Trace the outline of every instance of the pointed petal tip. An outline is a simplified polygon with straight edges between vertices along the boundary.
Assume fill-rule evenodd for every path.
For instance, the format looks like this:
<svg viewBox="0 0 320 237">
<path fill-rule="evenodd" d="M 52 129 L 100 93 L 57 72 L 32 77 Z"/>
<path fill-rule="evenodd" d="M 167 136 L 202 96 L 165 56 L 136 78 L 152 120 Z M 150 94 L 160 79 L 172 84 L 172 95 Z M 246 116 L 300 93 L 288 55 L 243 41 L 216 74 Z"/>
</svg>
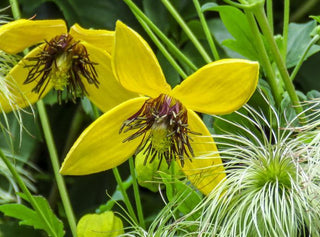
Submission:
<svg viewBox="0 0 320 237">
<path fill-rule="evenodd" d="M 259 77 L 259 63 L 257 62 L 243 59 L 223 59 L 208 64 L 204 66 L 191 75 L 180 84 L 174 88 L 171 94 L 178 99 L 187 107 L 195 111 L 210 114 L 221 115 L 230 113 L 238 109 L 242 106 L 249 100 L 256 88 Z"/>
<path fill-rule="evenodd" d="M 120 21 L 117 20 L 115 34 L 115 42 L 112 57 L 112 66 L 115 74 L 122 86 L 131 91 L 142 95 L 146 95 L 154 98 L 155 97 L 162 93 L 167 94 L 171 91 L 171 86 L 167 83 L 159 63 L 156 56 L 147 42 L 135 31 Z"/>
<path fill-rule="evenodd" d="M 107 51 L 109 53 L 111 53 L 113 47 L 114 39 L 114 31 L 105 30 L 101 29 L 86 29 L 80 26 L 79 24 L 75 23 L 70 29 L 69 33 L 75 38 L 75 39 L 84 41 L 89 43 L 97 47 Z"/>
<path fill-rule="evenodd" d="M 129 142 L 124 143 L 123 141 L 133 133 L 129 132 L 119 134 L 119 131 L 124 121 L 138 111 L 145 101 L 147 97 L 139 97 L 126 101 L 110 110 L 101 116 L 85 129 L 73 145 L 62 164 L 60 171 L 61 174 L 66 175 L 86 175 L 100 172 L 111 169 L 121 164 L 131 157 L 141 141 L 141 139 L 135 139 Z"/>
<path fill-rule="evenodd" d="M 44 41 L 45 40 L 49 41 L 55 36 L 67 32 L 67 29 L 65 21 L 60 19 L 54 20 L 38 20 L 20 19 L 8 23 L 0 27 L 0 49 L 10 54 L 14 54 L 18 53 L 31 46 Z"/>
</svg>

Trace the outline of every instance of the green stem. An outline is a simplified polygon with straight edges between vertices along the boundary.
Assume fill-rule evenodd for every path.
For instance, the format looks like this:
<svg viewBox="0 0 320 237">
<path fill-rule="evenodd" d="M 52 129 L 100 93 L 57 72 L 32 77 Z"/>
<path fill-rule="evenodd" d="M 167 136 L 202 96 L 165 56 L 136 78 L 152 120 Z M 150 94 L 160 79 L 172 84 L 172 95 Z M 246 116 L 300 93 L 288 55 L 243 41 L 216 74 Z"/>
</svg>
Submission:
<svg viewBox="0 0 320 237">
<path fill-rule="evenodd" d="M 300 1 L 301 3 L 297 9 L 297 11 L 291 16 L 291 20 L 294 22 L 299 20 L 311 10 L 318 2 L 318 0 L 310 0 L 306 1 Z"/>
<path fill-rule="evenodd" d="M 277 65 L 278 69 L 290 98 L 293 105 L 293 108 L 299 117 L 299 121 L 304 125 L 307 121 L 298 97 L 294 86 L 291 80 L 290 79 L 289 74 L 278 47 L 274 39 L 270 26 L 269 26 L 267 18 L 264 11 L 263 5 L 257 5 L 256 7 L 252 9 L 254 14 L 255 15 L 258 22 L 267 42 L 273 55 L 274 60 Z"/>
<path fill-rule="evenodd" d="M 271 28 L 271 31 L 274 32 L 273 25 L 273 0 L 267 0 L 266 2 L 267 16 L 269 24 Z"/>
<path fill-rule="evenodd" d="M 319 35 L 315 35 L 309 43 L 306 48 L 299 60 L 299 62 L 298 62 L 290 76 L 291 81 L 293 81 L 301 66 L 304 61 L 307 54 L 310 49 L 320 38 L 320 36 Z"/>
<path fill-rule="evenodd" d="M 112 170 L 117 183 L 122 194 L 124 199 L 124 203 L 126 204 L 129 214 L 133 219 L 137 224 L 138 222 L 138 220 L 136 216 L 133 208 L 130 201 L 128 196 L 123 185 L 121 177 L 119 172 L 117 168 L 113 168 Z"/>
<path fill-rule="evenodd" d="M 9 0 L 12 13 L 13 16 L 16 20 L 21 18 L 21 13 L 19 8 L 19 4 L 18 4 L 17 0 Z"/>
<path fill-rule="evenodd" d="M 245 11 L 251 30 L 255 39 L 255 43 L 257 50 L 259 53 L 260 62 L 262 65 L 264 69 L 266 74 L 266 78 L 271 88 L 272 93 L 276 103 L 277 107 L 281 107 L 280 106 L 282 99 L 282 97 L 280 89 L 276 80 L 276 78 L 271 64 L 262 38 L 261 37 L 258 26 L 257 25 L 253 15 L 251 11 Z"/>
<path fill-rule="evenodd" d="M 95 118 L 96 119 L 100 117 L 100 113 L 98 109 L 94 104 L 90 102 L 93 114 Z"/>
<path fill-rule="evenodd" d="M 208 63 L 212 62 L 212 60 L 193 33 L 173 6 L 168 0 L 161 0 L 164 5 L 178 23 L 184 31 L 194 45 L 201 55 L 207 64 Z"/>
<path fill-rule="evenodd" d="M 198 69 L 190 60 L 190 59 L 183 54 L 167 37 L 148 17 L 130 0 L 123 0 L 129 7 L 131 10 L 133 12 L 143 20 L 150 28 L 167 46 L 169 50 L 180 62 L 184 63 L 188 66 L 194 71 Z"/>
<path fill-rule="evenodd" d="M 145 229 L 145 223 L 143 214 L 141 201 L 138 184 L 136 177 L 136 174 L 134 165 L 134 161 L 132 157 L 129 160 L 130 171 L 133 183 L 133 187 L 135 200 L 136 204 L 139 221 L 141 227 Z"/>
<path fill-rule="evenodd" d="M 174 68 L 179 74 L 183 79 L 187 78 L 187 75 L 177 63 L 167 50 L 165 48 L 148 26 L 138 15 L 134 13 L 137 19 L 140 23 L 146 32 L 159 49 L 168 61 Z"/>
<path fill-rule="evenodd" d="M 33 208 L 43 220 L 47 227 L 50 232 L 49 234 L 53 236 L 58 236 L 56 232 L 55 234 L 54 228 L 51 225 L 49 220 L 47 220 L 47 219 L 41 208 L 40 208 L 38 204 L 35 200 L 30 192 L 17 172 L 14 167 L 11 163 L 3 153 L 1 149 L 0 150 L 0 156 L 3 161 L 6 165 L 14 178 L 18 184 L 21 189 L 28 199 L 29 202 Z"/>
<path fill-rule="evenodd" d="M 195 6 L 197 12 L 205 34 L 210 47 L 215 60 L 219 60 L 220 58 L 219 54 L 218 53 L 215 45 L 210 31 L 206 20 L 202 11 L 201 8 L 200 4 L 198 0 L 193 0 L 193 2 Z"/>
<path fill-rule="evenodd" d="M 42 126 L 50 157 L 55 177 L 56 182 L 59 190 L 60 195 L 66 214 L 70 227 L 72 234 L 76 237 L 77 235 L 76 226 L 76 222 L 71 205 L 68 195 L 66 187 L 62 176 L 59 172 L 59 161 L 53 137 L 45 107 L 45 106 L 42 100 L 41 100 L 37 102 L 37 106 Z"/>
<path fill-rule="evenodd" d="M 283 51 L 282 53 L 283 61 L 286 62 L 287 47 L 288 39 L 288 29 L 289 23 L 290 5 L 290 0 L 284 0 L 284 12 L 283 29 Z"/>
</svg>

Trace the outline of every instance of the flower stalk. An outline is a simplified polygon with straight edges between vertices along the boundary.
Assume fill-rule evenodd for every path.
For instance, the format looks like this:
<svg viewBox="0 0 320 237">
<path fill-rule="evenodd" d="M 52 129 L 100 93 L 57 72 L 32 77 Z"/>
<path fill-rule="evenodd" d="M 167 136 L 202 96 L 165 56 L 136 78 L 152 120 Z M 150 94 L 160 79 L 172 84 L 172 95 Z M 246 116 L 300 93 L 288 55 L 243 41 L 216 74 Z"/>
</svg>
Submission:
<svg viewBox="0 0 320 237">
<path fill-rule="evenodd" d="M 219 54 L 217 50 L 210 31 L 206 20 L 202 11 L 201 8 L 200 4 L 198 0 L 193 0 L 194 5 L 198 14 L 201 24 L 205 34 L 210 47 L 215 60 L 219 60 L 220 58 Z"/>
<path fill-rule="evenodd" d="M 130 200 L 126 192 L 126 190 L 124 186 L 119 172 L 117 168 L 113 168 L 112 170 L 117 183 L 124 199 L 124 203 L 126 204 L 130 217 L 133 219 L 135 223 L 138 223 L 138 220 L 135 213 L 130 201 Z"/>
<path fill-rule="evenodd" d="M 293 71 L 290 76 L 290 80 L 293 81 L 301 66 L 304 61 L 306 56 L 307 56 L 307 54 L 312 46 L 316 43 L 317 43 L 320 38 L 320 35 L 318 34 L 314 36 L 307 46 L 305 50 L 299 60 Z"/>
<path fill-rule="evenodd" d="M 307 121 L 305 116 L 294 86 L 291 80 L 284 61 L 274 39 L 273 34 L 264 11 L 263 4 L 257 4 L 251 9 L 256 18 L 268 44 L 273 55 L 281 76 L 294 108 L 295 112 L 299 115 L 299 119 L 300 123 L 305 124 Z"/>
<path fill-rule="evenodd" d="M 129 7 L 133 13 L 137 16 L 139 16 L 150 28 L 164 43 L 176 58 L 182 63 L 184 63 L 194 71 L 198 70 L 197 69 L 197 65 L 196 67 L 193 62 L 180 51 L 167 37 L 147 16 L 130 0 L 123 0 Z"/>
<path fill-rule="evenodd" d="M 255 42 L 258 52 L 260 52 L 260 61 L 265 71 L 267 80 L 269 84 L 277 106 L 280 107 L 280 106 L 282 99 L 282 94 L 278 85 L 275 74 L 272 67 L 271 63 L 270 63 L 268 55 L 262 39 L 256 22 L 252 13 L 251 11 L 245 10 L 246 16 L 250 25 L 252 33 L 256 40 Z"/>
<path fill-rule="evenodd" d="M 290 5 L 290 0 L 285 0 L 284 3 L 284 12 L 283 29 L 283 54 L 282 52 L 283 61 L 286 62 L 287 47 L 288 39 L 288 31 L 289 23 Z"/>
<path fill-rule="evenodd" d="M 139 223 L 142 228 L 146 228 L 142 209 L 142 205 L 140 196 L 138 183 L 134 166 L 134 161 L 132 156 L 129 160 L 130 171 L 132 178 L 132 182 L 133 186 L 134 194 L 137 210 L 138 215 Z"/>
<path fill-rule="evenodd" d="M 37 102 L 37 106 L 42 126 L 45 138 L 50 156 L 52 166 L 59 191 L 60 195 L 66 214 L 73 236 L 77 237 L 76 226 L 76 221 L 72 208 L 68 194 L 63 177 L 62 176 L 59 172 L 59 161 L 57 152 L 53 138 L 52 133 L 50 126 L 44 103 L 41 99 L 40 101 Z"/>
<path fill-rule="evenodd" d="M 152 40 L 157 46 L 161 52 L 166 58 L 168 61 L 174 68 L 179 74 L 184 80 L 187 76 L 187 75 L 179 65 L 165 48 L 161 42 L 160 42 L 156 36 L 151 30 L 148 26 L 143 20 L 137 13 L 133 12 L 140 23 L 141 25 L 147 33 Z"/>
<path fill-rule="evenodd" d="M 172 4 L 167 0 L 162 0 L 162 2 L 164 5 L 175 19 L 182 28 L 191 41 L 197 49 L 205 61 L 207 63 L 209 63 L 213 61 L 202 46 L 198 39 L 196 37 L 182 18 Z"/>
</svg>

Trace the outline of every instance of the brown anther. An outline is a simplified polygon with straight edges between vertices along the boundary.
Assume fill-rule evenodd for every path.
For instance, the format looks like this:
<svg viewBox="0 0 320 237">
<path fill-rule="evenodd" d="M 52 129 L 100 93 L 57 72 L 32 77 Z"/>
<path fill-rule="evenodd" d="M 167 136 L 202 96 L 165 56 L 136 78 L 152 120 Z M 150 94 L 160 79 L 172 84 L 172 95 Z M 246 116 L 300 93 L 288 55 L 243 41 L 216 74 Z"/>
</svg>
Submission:
<svg viewBox="0 0 320 237">
<path fill-rule="evenodd" d="M 66 87 L 67 93 L 67 98 L 71 98 L 73 102 L 78 97 L 82 97 L 88 94 L 82 80 L 85 78 L 89 84 L 94 84 L 97 88 L 99 84 L 97 77 L 97 73 L 95 69 L 96 63 L 90 60 L 86 47 L 78 41 L 75 41 L 71 35 L 67 34 L 58 35 L 58 36 L 47 42 L 42 51 L 34 57 L 29 57 L 26 59 L 34 64 L 28 64 L 24 67 L 30 68 L 29 72 L 24 84 L 28 84 L 36 80 L 37 84 L 32 91 L 39 94 L 39 98 L 46 89 L 49 83 L 52 83 L 57 92 L 58 101 L 61 102 L 62 92 Z"/>
<path fill-rule="evenodd" d="M 123 142 L 127 142 L 143 135 L 140 145 L 136 149 L 135 155 L 141 152 L 146 156 L 145 163 L 149 160 L 151 163 L 157 156 L 160 160 L 159 165 L 164 158 L 169 166 L 170 166 L 172 160 L 179 159 L 182 166 L 183 166 L 186 158 L 191 159 L 194 155 L 190 142 L 191 141 L 190 134 L 199 134 L 190 130 L 188 126 L 188 120 L 187 109 L 183 106 L 181 102 L 170 96 L 165 94 L 160 94 L 160 96 L 156 98 L 151 98 L 147 100 L 139 110 L 139 111 L 126 120 L 122 125 L 119 132 L 127 132 L 131 130 L 136 130 L 133 134 L 126 138 Z"/>
</svg>

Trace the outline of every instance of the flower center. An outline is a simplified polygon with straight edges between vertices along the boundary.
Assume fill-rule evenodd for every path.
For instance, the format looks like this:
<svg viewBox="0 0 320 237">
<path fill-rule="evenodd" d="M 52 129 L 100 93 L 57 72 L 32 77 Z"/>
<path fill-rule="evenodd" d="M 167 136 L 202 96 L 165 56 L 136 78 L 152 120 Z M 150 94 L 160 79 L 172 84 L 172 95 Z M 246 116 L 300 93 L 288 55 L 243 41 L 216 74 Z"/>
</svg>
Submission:
<svg viewBox="0 0 320 237">
<path fill-rule="evenodd" d="M 28 57 L 27 60 L 36 63 L 25 66 L 31 68 L 25 81 L 24 84 L 28 84 L 36 80 L 37 84 L 32 91 L 38 93 L 39 93 L 39 98 L 45 90 L 48 84 L 52 83 L 53 87 L 57 92 L 58 102 L 61 104 L 62 92 L 65 88 L 67 92 L 67 98 L 71 98 L 73 102 L 78 97 L 82 97 L 88 94 L 82 81 L 82 78 L 85 78 L 89 84 L 94 84 L 97 88 L 99 84 L 97 77 L 97 73 L 94 66 L 97 63 L 91 62 L 85 46 L 78 41 L 75 41 L 71 35 L 67 34 L 63 34 L 57 36 L 50 41 L 46 43 L 42 51 L 34 57 Z"/>
<path fill-rule="evenodd" d="M 182 166 L 184 165 L 184 158 L 191 158 L 194 154 L 190 142 L 190 134 L 199 134 L 192 131 L 188 128 L 188 121 L 187 110 L 181 103 L 181 102 L 170 96 L 162 94 L 156 98 L 151 98 L 146 101 L 137 113 L 136 113 L 125 121 L 120 128 L 120 132 L 127 132 L 131 130 L 135 130 L 135 133 L 125 139 L 123 142 L 129 141 L 141 136 L 143 136 L 143 138 L 136 150 L 135 155 L 141 152 L 146 156 L 144 163 L 145 165 L 149 158 L 151 163 L 157 156 L 160 160 L 159 165 L 160 166 L 162 160 L 165 159 L 169 167 L 172 160 L 179 159 Z"/>
</svg>

